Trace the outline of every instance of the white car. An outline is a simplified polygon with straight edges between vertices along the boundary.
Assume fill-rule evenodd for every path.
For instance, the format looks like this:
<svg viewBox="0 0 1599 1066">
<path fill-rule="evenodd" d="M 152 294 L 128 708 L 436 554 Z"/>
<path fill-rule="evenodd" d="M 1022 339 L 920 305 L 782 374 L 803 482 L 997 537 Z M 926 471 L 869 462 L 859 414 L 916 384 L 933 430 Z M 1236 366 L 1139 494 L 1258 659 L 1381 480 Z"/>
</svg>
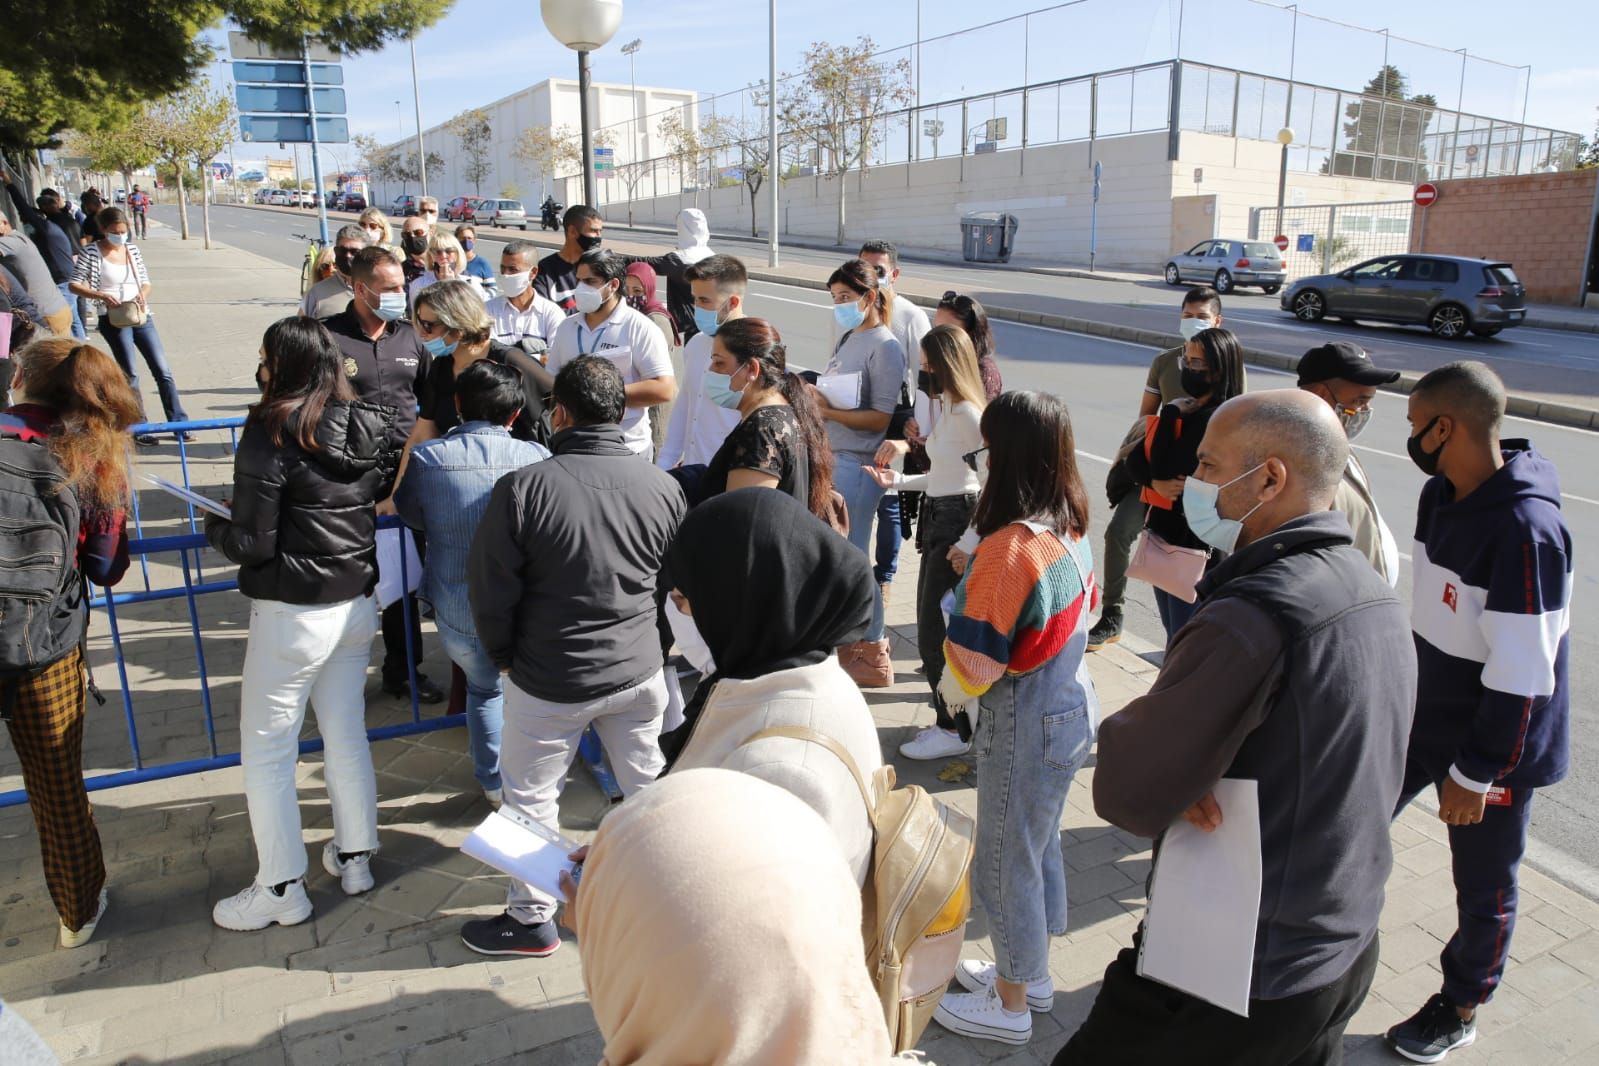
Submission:
<svg viewBox="0 0 1599 1066">
<path fill-rule="evenodd" d="M 269 191 L 268 203 L 272 205 L 290 205 L 290 191 L 279 188 Z"/>
</svg>

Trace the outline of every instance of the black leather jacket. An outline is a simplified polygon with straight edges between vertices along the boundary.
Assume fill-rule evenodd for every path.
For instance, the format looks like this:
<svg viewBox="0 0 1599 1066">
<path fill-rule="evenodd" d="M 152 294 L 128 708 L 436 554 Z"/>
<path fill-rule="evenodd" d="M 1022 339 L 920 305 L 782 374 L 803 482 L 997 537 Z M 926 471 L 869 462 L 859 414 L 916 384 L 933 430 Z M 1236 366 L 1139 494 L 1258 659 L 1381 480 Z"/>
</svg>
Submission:
<svg viewBox="0 0 1599 1066">
<path fill-rule="evenodd" d="M 205 529 L 210 544 L 239 566 L 239 589 L 248 597 L 303 605 L 337 603 L 370 593 L 376 584 L 375 503 L 389 493 L 399 457 L 391 443 L 396 412 L 390 407 L 362 402 L 328 404 L 314 437 L 320 450 L 308 453 L 293 441 L 296 420 L 289 421 L 283 446 L 275 446 L 258 421 L 247 422 L 236 450 L 231 521 L 208 514 Z"/>
</svg>

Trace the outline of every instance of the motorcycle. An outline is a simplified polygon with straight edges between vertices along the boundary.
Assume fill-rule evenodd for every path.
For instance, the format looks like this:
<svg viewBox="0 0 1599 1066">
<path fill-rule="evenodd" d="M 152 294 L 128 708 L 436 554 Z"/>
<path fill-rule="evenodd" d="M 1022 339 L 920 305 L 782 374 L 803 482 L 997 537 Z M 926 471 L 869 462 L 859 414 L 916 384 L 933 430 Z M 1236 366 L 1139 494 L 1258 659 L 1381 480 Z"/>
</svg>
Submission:
<svg viewBox="0 0 1599 1066">
<path fill-rule="evenodd" d="M 541 206 L 541 230 L 559 231 L 560 226 L 560 215 L 564 208 L 562 204 L 548 197 Z"/>
</svg>

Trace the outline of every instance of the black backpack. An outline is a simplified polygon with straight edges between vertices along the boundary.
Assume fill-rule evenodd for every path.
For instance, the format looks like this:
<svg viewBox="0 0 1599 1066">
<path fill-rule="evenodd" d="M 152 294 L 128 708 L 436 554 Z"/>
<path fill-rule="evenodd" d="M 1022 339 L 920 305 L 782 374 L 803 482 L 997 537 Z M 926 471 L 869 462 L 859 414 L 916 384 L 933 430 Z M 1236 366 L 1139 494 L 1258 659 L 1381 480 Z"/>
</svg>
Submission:
<svg viewBox="0 0 1599 1066">
<path fill-rule="evenodd" d="M 77 565 L 81 505 L 43 437 L 16 418 L 0 415 L 0 681 L 35 675 L 79 647 L 85 636 L 85 583 Z"/>
</svg>

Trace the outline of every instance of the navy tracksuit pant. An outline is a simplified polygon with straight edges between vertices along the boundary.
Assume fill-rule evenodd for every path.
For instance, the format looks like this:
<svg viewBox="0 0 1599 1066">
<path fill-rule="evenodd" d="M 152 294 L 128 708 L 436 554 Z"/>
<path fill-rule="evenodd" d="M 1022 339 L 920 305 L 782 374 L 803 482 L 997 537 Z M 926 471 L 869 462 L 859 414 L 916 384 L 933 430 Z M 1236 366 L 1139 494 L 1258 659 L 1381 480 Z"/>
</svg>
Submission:
<svg viewBox="0 0 1599 1066">
<path fill-rule="evenodd" d="M 1482 821 L 1472 826 L 1450 826 L 1448 830 L 1457 898 L 1458 927 L 1440 955 L 1444 994 L 1454 1005 L 1470 1007 L 1487 1002 L 1497 988 L 1506 964 L 1516 917 L 1518 893 L 1517 874 L 1525 849 L 1533 789 L 1511 788 L 1508 805 L 1487 804 Z M 1396 818 L 1423 788 L 1438 785 L 1448 776 L 1448 762 L 1439 767 L 1424 765 L 1412 755 L 1408 762 Z"/>
</svg>

